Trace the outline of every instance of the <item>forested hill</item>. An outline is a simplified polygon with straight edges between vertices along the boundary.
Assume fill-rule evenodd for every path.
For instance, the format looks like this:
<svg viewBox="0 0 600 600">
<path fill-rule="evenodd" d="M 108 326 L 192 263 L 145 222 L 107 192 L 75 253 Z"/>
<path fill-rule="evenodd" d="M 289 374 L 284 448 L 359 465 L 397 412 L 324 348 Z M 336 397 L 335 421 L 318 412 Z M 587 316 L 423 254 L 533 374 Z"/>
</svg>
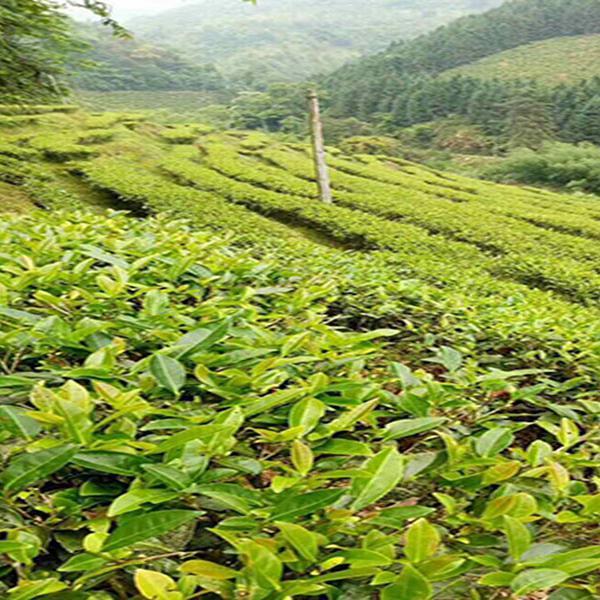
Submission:
<svg viewBox="0 0 600 600">
<path fill-rule="evenodd" d="M 78 36 L 87 46 L 87 50 L 74 56 L 70 70 L 72 84 L 79 89 L 102 91 L 129 90 L 152 90 L 224 92 L 226 86 L 223 78 L 213 65 L 195 62 L 182 57 L 176 50 L 137 39 L 116 37 L 110 31 L 100 26 L 85 24 L 78 24 L 76 29 Z"/>
<path fill-rule="evenodd" d="M 403 78 L 437 74 L 451 68 L 470 63 L 490 55 L 536 41 L 558 37 L 591 34 L 600 32 L 600 0 L 515 0 L 481 15 L 467 16 L 407 43 L 396 43 L 383 52 L 342 68 L 328 77 L 327 83 L 332 95 L 334 109 L 339 114 L 353 114 L 361 96 L 368 96 L 368 106 L 365 112 L 372 113 L 386 110 L 385 99 L 394 89 L 401 86 Z"/>
<path fill-rule="evenodd" d="M 255 6 L 235 0 L 199 0 L 193 4 L 152 16 L 138 19 L 126 24 L 141 38 L 174 46 L 195 61 L 212 62 L 227 76 L 262 81 L 291 81 L 305 79 L 319 73 L 326 73 L 359 56 L 381 50 L 394 40 L 413 37 L 466 14 L 481 11 L 500 4 L 501 0 L 339 0 L 262 0 Z"/>
</svg>

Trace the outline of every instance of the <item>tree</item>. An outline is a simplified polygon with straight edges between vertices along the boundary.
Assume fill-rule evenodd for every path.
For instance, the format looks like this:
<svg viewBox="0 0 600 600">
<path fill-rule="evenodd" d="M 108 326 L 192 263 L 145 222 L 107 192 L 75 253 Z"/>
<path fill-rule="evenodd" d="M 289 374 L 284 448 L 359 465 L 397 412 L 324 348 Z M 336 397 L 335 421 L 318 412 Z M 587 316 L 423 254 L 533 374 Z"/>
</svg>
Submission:
<svg viewBox="0 0 600 600">
<path fill-rule="evenodd" d="M 69 20 L 62 11 L 67 5 L 86 9 L 99 16 L 104 24 L 112 28 L 117 35 L 126 35 L 126 31 L 111 18 L 109 6 L 103 2 L 95 0 L 3 0 L 0 5 L 0 96 L 2 102 L 47 101 L 60 96 L 66 91 L 62 79 L 64 60 L 67 55 L 81 47 L 72 32 Z"/>
<path fill-rule="evenodd" d="M 587 141 L 596 144 L 600 144 L 600 94 L 593 97 L 573 115 L 572 119 L 571 130 L 576 141 Z"/>
<path fill-rule="evenodd" d="M 515 94 L 506 102 L 507 117 L 505 134 L 511 147 L 524 147 L 537 150 L 545 142 L 553 138 L 555 133 L 548 103 L 534 90 L 527 89 Z"/>
</svg>

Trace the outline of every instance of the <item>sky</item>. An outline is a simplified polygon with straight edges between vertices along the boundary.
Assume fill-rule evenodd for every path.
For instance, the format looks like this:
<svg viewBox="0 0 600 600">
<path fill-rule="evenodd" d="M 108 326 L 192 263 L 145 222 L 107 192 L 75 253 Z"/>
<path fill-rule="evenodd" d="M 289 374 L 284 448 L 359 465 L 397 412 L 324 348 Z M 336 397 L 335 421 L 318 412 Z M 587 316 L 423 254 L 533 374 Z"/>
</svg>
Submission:
<svg viewBox="0 0 600 600">
<path fill-rule="evenodd" d="M 113 7 L 113 15 L 119 19 L 126 19 L 140 15 L 146 15 L 158 13 L 166 10 L 186 4 L 193 3 L 194 0 L 106 0 L 108 4 Z M 72 11 L 72 15 L 78 18 L 80 17 L 85 18 L 86 14 L 82 11 Z"/>
</svg>

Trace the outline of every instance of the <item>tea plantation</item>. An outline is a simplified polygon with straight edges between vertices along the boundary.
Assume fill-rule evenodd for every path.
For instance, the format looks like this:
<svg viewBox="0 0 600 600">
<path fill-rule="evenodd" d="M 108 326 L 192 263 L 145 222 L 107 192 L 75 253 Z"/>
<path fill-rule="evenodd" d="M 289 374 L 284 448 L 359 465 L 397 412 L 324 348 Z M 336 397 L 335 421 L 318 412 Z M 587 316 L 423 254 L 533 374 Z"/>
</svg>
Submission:
<svg viewBox="0 0 600 600">
<path fill-rule="evenodd" d="M 489 56 L 470 64 L 447 71 L 444 76 L 462 75 L 485 79 L 532 79 L 548 85 L 570 84 L 600 76 L 600 34 L 568 37 L 559 37 L 535 42 Z"/>
<path fill-rule="evenodd" d="M 335 204 L 318 202 L 308 148 L 257 133 L 215 132 L 202 125 L 159 126 L 134 113 L 85 113 L 68 106 L 20 108 L 0 106 L 0 425 L 1 461 L 0 596 L 9 600 L 177 600 L 206 599 L 456 600 L 591 600 L 599 596 L 600 438 L 600 204 L 597 198 L 499 185 L 444 173 L 390 157 L 329 155 Z"/>
</svg>

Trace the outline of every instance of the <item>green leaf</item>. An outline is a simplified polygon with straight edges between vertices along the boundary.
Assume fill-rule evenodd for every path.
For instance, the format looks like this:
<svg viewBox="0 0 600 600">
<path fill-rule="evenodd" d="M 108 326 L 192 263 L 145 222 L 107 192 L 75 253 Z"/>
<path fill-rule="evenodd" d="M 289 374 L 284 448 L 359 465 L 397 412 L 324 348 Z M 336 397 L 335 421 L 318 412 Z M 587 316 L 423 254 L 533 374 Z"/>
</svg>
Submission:
<svg viewBox="0 0 600 600">
<path fill-rule="evenodd" d="M 178 341 L 176 345 L 182 348 L 178 356 L 180 360 L 193 355 L 201 351 L 209 348 L 226 337 L 229 331 L 231 324 L 230 320 L 227 319 L 210 328 L 197 329 L 185 335 Z"/>
<path fill-rule="evenodd" d="M 385 509 L 378 513 L 377 515 L 371 522 L 378 525 L 400 529 L 404 528 L 407 520 L 415 519 L 427 516 L 436 511 L 432 508 L 420 506 L 405 506 Z"/>
<path fill-rule="evenodd" d="M 317 560 L 319 550 L 318 547 L 318 540 L 316 535 L 300 525 L 280 522 L 274 523 L 280 530 L 284 539 L 297 553 L 300 557 L 313 563 Z"/>
<path fill-rule="evenodd" d="M 529 569 L 522 572 L 515 577 L 511 584 L 511 588 L 517 596 L 522 596 L 537 591 L 547 590 L 558 585 L 568 579 L 568 575 L 563 571 L 552 569 Z"/>
<path fill-rule="evenodd" d="M 125 493 L 116 498 L 111 504 L 107 513 L 107 517 L 113 517 L 137 510 L 146 503 L 153 504 L 160 504 L 174 499 L 178 497 L 177 493 L 161 490 L 142 489 L 138 488 Z"/>
<path fill-rule="evenodd" d="M 172 489 L 179 491 L 186 489 L 191 483 L 190 479 L 186 473 L 184 472 L 169 466 L 160 464 L 144 464 L 140 467 L 147 473 Z"/>
<path fill-rule="evenodd" d="M 11 589 L 7 597 L 7 600 L 31 600 L 40 596 L 47 595 L 67 589 L 67 585 L 61 582 L 56 578 L 49 578 L 32 581 L 23 581 L 16 587 Z"/>
<path fill-rule="evenodd" d="M 298 517 L 314 513 L 326 507 L 333 505 L 347 490 L 342 489 L 337 490 L 324 490 L 312 492 L 300 495 L 289 496 L 274 507 L 271 517 L 272 521 L 291 521 Z"/>
<path fill-rule="evenodd" d="M 369 474 L 369 478 L 356 478 L 351 491 L 356 498 L 350 508 L 355 511 L 361 510 L 377 501 L 395 488 L 403 477 L 404 463 L 403 459 L 394 446 L 383 450 L 373 457 L 366 461 L 362 468 L 363 471 Z"/>
<path fill-rule="evenodd" d="M 344 558 L 347 563 L 353 568 L 382 567 L 390 566 L 393 562 L 393 559 L 389 556 L 373 550 L 363 549 L 353 549 L 349 550 L 346 550 L 340 553 L 340 556 Z"/>
<path fill-rule="evenodd" d="M 25 409 L 15 406 L 5 405 L 7 406 L 0 406 L 0 423 L 8 430 L 16 435 L 26 439 L 31 439 L 38 435 L 41 430 L 40 424 L 34 419 L 26 415 Z"/>
<path fill-rule="evenodd" d="M 182 600 L 183 596 L 177 589 L 177 584 L 171 577 L 157 571 L 141 569 L 136 569 L 134 577 L 135 586 L 144 598 L 148 600 Z"/>
<path fill-rule="evenodd" d="M 246 567 L 247 576 L 261 589 L 266 590 L 276 590 L 280 589 L 280 583 L 283 573 L 283 566 L 279 558 L 272 552 L 264 546 L 254 541 L 248 540 L 239 544 L 239 548 L 244 556 Z"/>
<path fill-rule="evenodd" d="M 519 520 L 506 515 L 503 517 L 504 521 L 504 529 L 506 533 L 509 545 L 509 550 L 511 555 L 514 560 L 518 560 L 529 548 L 531 544 L 531 534 L 525 525 Z"/>
<path fill-rule="evenodd" d="M 20 491 L 52 474 L 61 469 L 74 457 L 77 449 L 75 445 L 65 445 L 29 454 L 22 454 L 11 461 L 9 465 L 2 474 L 0 481 L 6 491 Z"/>
<path fill-rule="evenodd" d="M 223 581 L 236 578 L 237 576 L 237 571 L 219 564 L 213 562 L 202 560 L 192 560 L 183 563 L 180 568 L 181 572 L 198 576 L 204 578 L 213 579 Z"/>
<path fill-rule="evenodd" d="M 0 554 L 5 554 L 15 552 L 27 551 L 32 549 L 34 547 L 32 545 L 25 542 L 6 540 L 0 540 Z"/>
<path fill-rule="evenodd" d="M 153 454 L 162 453 L 178 448 L 192 441 L 211 442 L 219 435 L 228 436 L 236 432 L 236 427 L 228 425 L 206 425 L 191 427 L 184 431 L 171 436 L 158 444 L 156 449 L 152 452 Z"/>
<path fill-rule="evenodd" d="M 478 438 L 475 445 L 475 449 L 478 455 L 487 458 L 495 456 L 510 446 L 514 440 L 514 436 L 509 428 L 499 427 L 492 430 L 488 431 Z"/>
<path fill-rule="evenodd" d="M 376 407 L 379 402 L 377 398 L 354 407 L 348 411 L 347 411 L 334 420 L 327 424 L 327 428 L 330 435 L 339 432 L 352 429 L 357 422 L 363 419 Z M 312 439 L 310 435 L 308 439 Z"/>
<path fill-rule="evenodd" d="M 108 561 L 107 559 L 96 555 L 85 553 L 71 558 L 58 568 L 58 572 L 80 572 L 93 571 L 102 568 Z"/>
<path fill-rule="evenodd" d="M 393 440 L 408 437 L 429 431 L 438 427 L 448 420 L 442 417 L 423 417 L 421 418 L 399 420 L 389 423 L 385 428 L 385 432 L 383 438 L 385 440 Z"/>
<path fill-rule="evenodd" d="M 459 351 L 447 346 L 443 346 L 438 351 L 435 358 L 431 360 L 443 365 L 448 371 L 453 372 L 457 371 L 463 363 L 463 355 Z"/>
<path fill-rule="evenodd" d="M 324 403 L 314 398 L 306 398 L 294 404 L 290 411 L 288 424 L 290 428 L 302 426 L 304 435 L 313 430 L 320 422 L 326 411 L 326 407 Z"/>
<path fill-rule="evenodd" d="M 418 563 L 433 556 L 436 552 L 440 543 L 440 536 L 436 528 L 429 523 L 426 519 L 422 518 L 411 525 L 408 530 L 406 536 L 406 544 L 403 551 L 410 561 L 414 563 Z"/>
<path fill-rule="evenodd" d="M 381 596 L 381 600 L 429 600 L 432 596 L 433 592 L 431 584 L 427 580 L 417 569 L 410 565 L 406 565 L 401 574 L 392 585 L 385 587 L 382 591 Z"/>
<path fill-rule="evenodd" d="M 127 546 L 131 546 L 145 540 L 162 535 L 187 523 L 198 518 L 202 513 L 197 511 L 181 510 L 164 510 L 131 517 L 120 522 L 119 526 L 108 538 L 102 548 L 102 552 L 111 552 Z"/>
<path fill-rule="evenodd" d="M 568 561 L 566 561 L 560 565 L 560 569 L 566 573 L 571 577 L 577 577 L 589 572 L 600 569 L 600 558 L 589 558 L 587 559 L 583 559 Z"/>
<path fill-rule="evenodd" d="M 14 319 L 21 320 L 31 323 L 35 323 L 43 319 L 38 315 L 25 311 L 14 309 L 9 308 L 4 306 L 0 306 L 0 316 L 6 316 Z"/>
<path fill-rule="evenodd" d="M 373 452 L 371 448 L 368 444 L 352 440 L 340 438 L 332 438 L 325 443 L 318 446 L 315 450 L 315 454 L 351 456 L 361 456 L 368 457 L 373 456 Z"/>
<path fill-rule="evenodd" d="M 213 484 L 211 485 L 203 485 L 195 487 L 196 492 L 209 497 L 215 500 L 220 504 L 227 508 L 243 514 L 247 514 L 254 508 L 261 506 L 257 498 L 256 494 L 236 484 Z"/>
<path fill-rule="evenodd" d="M 185 368 L 178 360 L 162 354 L 155 354 L 150 361 L 150 372 L 155 378 L 159 385 L 177 395 L 186 382 L 186 372 Z"/>
<path fill-rule="evenodd" d="M 487 574 L 480 578 L 479 582 L 481 585 L 493 587 L 509 587 L 511 584 L 515 577 L 515 573 L 509 572 L 500 571 L 496 571 Z"/>
<path fill-rule="evenodd" d="M 116 475 L 132 476 L 138 473 L 141 460 L 139 457 L 130 454 L 113 452 L 91 451 L 84 451 L 76 454 L 72 459 L 72 463 L 85 469 Z"/>
<path fill-rule="evenodd" d="M 294 467 L 302 476 L 306 476 L 310 471 L 313 465 L 314 459 L 313 453 L 310 447 L 299 440 L 293 440 L 291 452 L 291 459 Z"/>
</svg>

